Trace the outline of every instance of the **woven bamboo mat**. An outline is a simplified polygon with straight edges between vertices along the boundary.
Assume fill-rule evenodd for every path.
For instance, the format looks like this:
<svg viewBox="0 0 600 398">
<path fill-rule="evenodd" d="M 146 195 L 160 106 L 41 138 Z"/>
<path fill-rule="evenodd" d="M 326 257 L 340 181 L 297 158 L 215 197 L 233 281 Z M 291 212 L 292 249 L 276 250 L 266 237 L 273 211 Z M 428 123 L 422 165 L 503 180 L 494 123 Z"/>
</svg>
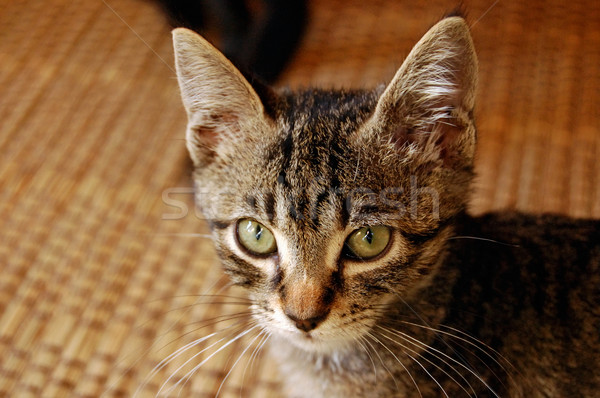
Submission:
<svg viewBox="0 0 600 398">
<path fill-rule="evenodd" d="M 244 310 L 233 298 L 203 298 L 200 293 L 242 294 L 223 289 L 227 282 L 222 276 L 204 223 L 193 211 L 183 138 L 185 119 L 174 77 L 169 29 L 158 9 L 148 1 L 118 0 L 74 2 L 65 0 L 0 2 L 0 299 L 0 397 L 110 397 L 155 396 L 161 391 L 175 396 L 214 397 L 220 389 L 220 396 L 279 397 L 277 368 L 263 354 L 250 366 L 247 359 L 256 355 L 250 339 L 230 340 L 236 331 L 235 320 L 214 323 Z M 480 60 L 478 180 L 472 205 L 473 212 L 502 208 L 560 212 L 583 217 L 600 217 L 600 3 L 593 1 L 481 1 L 466 1 Z M 310 84 L 365 88 L 388 80 L 418 38 L 457 2 L 446 1 L 416 2 L 401 1 L 317 0 L 310 2 L 311 19 L 303 44 L 280 83 L 296 87 Z M 185 345 L 228 327 L 227 331 L 190 349 L 162 368 L 155 366 Z M 225 342 L 233 342 L 185 379 L 185 375 Z"/>
</svg>

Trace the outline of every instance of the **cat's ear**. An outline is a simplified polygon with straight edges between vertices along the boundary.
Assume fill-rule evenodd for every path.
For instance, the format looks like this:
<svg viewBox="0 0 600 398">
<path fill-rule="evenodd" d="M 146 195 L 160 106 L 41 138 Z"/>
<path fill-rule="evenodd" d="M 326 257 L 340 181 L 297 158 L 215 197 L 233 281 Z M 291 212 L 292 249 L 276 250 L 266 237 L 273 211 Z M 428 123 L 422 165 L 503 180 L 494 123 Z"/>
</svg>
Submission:
<svg viewBox="0 0 600 398">
<path fill-rule="evenodd" d="M 465 20 L 459 17 L 451 17 L 442 20 L 428 31 L 412 50 L 379 100 L 371 121 L 373 128 L 393 141 L 398 148 L 416 147 L 428 155 L 441 157 L 444 163 L 454 164 L 456 160 L 471 163 L 474 155 L 475 143 L 475 129 L 472 118 L 477 80 L 477 60 L 469 30 Z"/>
<path fill-rule="evenodd" d="M 207 164 L 222 151 L 231 151 L 235 143 L 246 140 L 254 133 L 258 134 L 269 122 L 262 102 L 256 91 L 228 59 L 208 42 L 195 32 L 184 28 L 173 29 L 173 40 L 176 70 L 183 103 L 188 115 L 188 127 L 186 135 L 187 146 L 195 166 Z"/>
</svg>

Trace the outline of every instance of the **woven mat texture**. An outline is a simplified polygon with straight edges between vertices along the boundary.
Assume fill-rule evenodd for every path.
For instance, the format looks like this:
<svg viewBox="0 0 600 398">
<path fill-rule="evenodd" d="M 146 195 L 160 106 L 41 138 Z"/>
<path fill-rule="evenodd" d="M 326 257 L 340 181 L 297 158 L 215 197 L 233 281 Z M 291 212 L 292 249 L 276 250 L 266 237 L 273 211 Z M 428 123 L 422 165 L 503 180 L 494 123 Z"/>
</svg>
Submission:
<svg viewBox="0 0 600 398">
<path fill-rule="evenodd" d="M 137 0 L 75 1 L 67 0 L 0 1 L 0 397 L 149 397 L 162 395 L 211 397 L 280 397 L 277 368 L 255 347 L 263 341 L 255 332 L 236 340 L 235 314 L 245 310 L 236 297 L 243 293 L 227 290 L 204 223 L 193 209 L 183 136 L 185 121 L 173 70 L 171 38 L 165 18 L 153 2 Z M 471 208 L 474 213 L 506 207 L 535 212 L 552 211 L 583 217 L 600 217 L 600 1 L 465 1 L 480 61 L 480 85 L 476 115 L 479 123 L 478 176 Z M 457 4 L 453 1 L 313 0 L 310 4 L 310 22 L 300 48 L 279 84 L 291 86 L 369 87 L 389 80 L 412 46 L 429 27 Z M 195 340 L 195 345 L 161 368 L 160 362 Z M 229 297 L 205 297 L 200 294 L 217 292 Z M 225 330 L 205 342 L 197 339 Z M 206 359 L 226 343 L 224 350 Z"/>
</svg>

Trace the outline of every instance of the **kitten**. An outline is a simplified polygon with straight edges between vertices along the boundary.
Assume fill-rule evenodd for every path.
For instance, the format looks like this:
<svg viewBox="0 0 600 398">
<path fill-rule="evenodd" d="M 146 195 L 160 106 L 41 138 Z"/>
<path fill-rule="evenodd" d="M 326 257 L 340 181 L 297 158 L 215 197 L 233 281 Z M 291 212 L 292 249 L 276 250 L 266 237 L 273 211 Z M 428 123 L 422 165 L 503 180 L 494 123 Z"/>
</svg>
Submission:
<svg viewBox="0 0 600 398">
<path fill-rule="evenodd" d="M 220 53 L 198 35 L 186 29 L 174 29 L 176 67 L 183 100 L 188 115 L 187 144 L 193 163 L 198 205 L 210 221 L 214 241 L 224 267 L 234 283 L 247 288 L 255 321 L 270 334 L 271 353 L 280 363 L 289 397 L 494 397 L 593 397 L 600 391 L 600 222 L 549 215 L 533 216 L 506 212 L 473 217 L 465 212 L 473 172 L 476 132 L 473 116 L 477 76 L 477 60 L 468 28 L 462 17 L 449 17 L 436 24 L 416 45 L 387 87 L 371 91 L 274 91 L 258 84 L 251 85 Z"/>
</svg>

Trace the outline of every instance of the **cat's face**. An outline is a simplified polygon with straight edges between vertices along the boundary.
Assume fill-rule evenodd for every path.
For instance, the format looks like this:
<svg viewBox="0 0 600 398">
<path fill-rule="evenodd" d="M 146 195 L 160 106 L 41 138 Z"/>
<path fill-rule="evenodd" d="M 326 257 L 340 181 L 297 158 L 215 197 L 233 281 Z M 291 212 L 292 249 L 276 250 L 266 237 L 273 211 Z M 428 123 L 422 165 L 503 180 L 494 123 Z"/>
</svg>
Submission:
<svg viewBox="0 0 600 398">
<path fill-rule="evenodd" d="M 254 303 L 253 314 L 262 327 L 309 351 L 330 351 L 350 346 L 367 334 L 389 304 L 425 286 L 451 231 L 452 217 L 464 209 L 472 168 L 475 134 L 472 113 L 476 74 L 476 62 L 469 33 L 461 18 L 449 18 L 439 23 L 417 44 L 386 90 L 344 92 L 311 90 L 298 93 L 279 93 L 253 88 L 221 54 L 193 32 L 179 29 L 174 32 L 178 78 L 189 119 L 187 143 L 196 167 L 194 175 L 198 204 L 212 225 L 214 240 L 225 269 L 235 283 L 247 287 Z"/>
</svg>

